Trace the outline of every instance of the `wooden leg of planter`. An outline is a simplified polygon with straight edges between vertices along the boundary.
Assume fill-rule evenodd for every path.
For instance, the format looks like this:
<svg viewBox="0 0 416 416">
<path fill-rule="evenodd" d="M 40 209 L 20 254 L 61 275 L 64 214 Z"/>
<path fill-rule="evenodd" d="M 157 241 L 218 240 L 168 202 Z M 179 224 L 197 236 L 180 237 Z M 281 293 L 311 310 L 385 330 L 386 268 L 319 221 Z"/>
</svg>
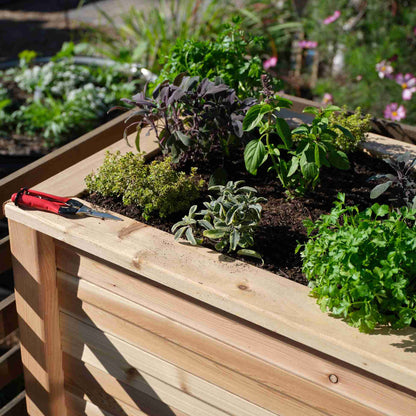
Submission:
<svg viewBox="0 0 416 416">
<path fill-rule="evenodd" d="M 9 221 L 10 240 L 15 283 L 15 292 L 21 339 L 21 349 L 24 368 L 26 395 L 29 416 L 66 416 L 60 330 L 59 325 L 58 293 L 56 279 L 55 245 L 52 238 L 14 221 Z"/>
</svg>

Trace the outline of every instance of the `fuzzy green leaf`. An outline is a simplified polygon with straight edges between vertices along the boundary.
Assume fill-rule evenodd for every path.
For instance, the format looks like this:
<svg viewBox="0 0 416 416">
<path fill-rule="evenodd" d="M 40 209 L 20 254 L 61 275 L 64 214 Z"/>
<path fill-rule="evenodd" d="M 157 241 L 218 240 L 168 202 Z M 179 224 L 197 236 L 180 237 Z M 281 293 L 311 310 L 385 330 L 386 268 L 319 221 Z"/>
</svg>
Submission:
<svg viewBox="0 0 416 416">
<path fill-rule="evenodd" d="M 379 197 L 382 194 L 391 186 L 393 182 L 392 181 L 388 181 L 378 185 L 372 189 L 370 193 L 370 197 L 371 199 L 375 199 Z"/>
<path fill-rule="evenodd" d="M 205 230 L 203 233 L 204 236 L 210 239 L 214 239 L 215 240 L 224 237 L 225 233 L 225 231 L 215 229 L 211 229 L 209 230 Z"/>
<path fill-rule="evenodd" d="M 262 257 L 259 253 L 254 250 L 246 249 L 241 249 L 237 251 L 237 253 L 238 255 L 251 257 L 260 260 L 262 265 L 264 264 L 264 261 Z"/>
</svg>

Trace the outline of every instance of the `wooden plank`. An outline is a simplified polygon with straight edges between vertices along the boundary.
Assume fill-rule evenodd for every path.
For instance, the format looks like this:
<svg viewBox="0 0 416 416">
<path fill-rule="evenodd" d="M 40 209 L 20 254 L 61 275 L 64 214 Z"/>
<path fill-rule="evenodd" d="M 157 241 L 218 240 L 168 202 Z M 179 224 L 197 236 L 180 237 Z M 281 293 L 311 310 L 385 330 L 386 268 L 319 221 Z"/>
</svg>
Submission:
<svg viewBox="0 0 416 416">
<path fill-rule="evenodd" d="M 192 352 L 211 361 L 218 367 L 224 367 L 232 371 L 229 382 L 232 386 L 235 372 L 248 377 L 257 383 L 268 387 L 267 392 L 256 404 L 278 414 L 292 414 L 293 409 L 283 410 L 286 401 L 290 403 L 286 407 L 290 407 L 295 401 L 298 407 L 303 407 L 302 412 L 312 414 L 312 408 L 335 415 L 379 415 L 379 413 L 305 380 L 231 347 L 224 343 L 198 333 L 176 322 L 140 308 L 136 308 L 133 319 L 134 325 L 85 302 L 73 301 L 74 297 L 66 296 L 62 301 L 63 310 L 73 314 L 108 334 L 105 338 L 95 331 L 90 335 L 88 327 L 78 326 L 68 318 L 60 316 L 65 340 L 71 337 L 75 332 L 82 335 L 84 339 L 90 339 L 89 344 L 101 351 L 105 349 L 108 343 L 108 339 L 112 339 L 109 348 L 116 343 L 111 334 L 133 345 L 152 353 L 152 349 L 133 333 L 137 333 L 138 328 L 147 330 L 161 338 L 161 353 L 155 354 L 161 358 L 172 363 L 165 355 L 164 348 L 170 349 L 168 342 Z M 204 378 L 199 372 L 204 370 L 196 366 L 196 370 L 189 372 L 199 377 Z M 124 299 L 128 306 L 130 317 L 134 306 Z M 245 397 L 241 392 L 239 396 L 251 401 L 249 397 Z M 269 398 L 275 394 L 275 403 Z M 119 305 L 113 304 L 116 310 L 120 310 Z M 188 392 L 191 387 L 187 385 Z M 125 314 L 122 319 L 127 319 Z"/>
<path fill-rule="evenodd" d="M 20 345 L 16 345 L 0 356 L 0 390 L 8 384 L 17 378 L 23 371 L 20 353 Z"/>
<path fill-rule="evenodd" d="M 23 416 L 27 415 L 25 399 L 25 391 L 19 393 L 16 397 L 7 404 L 0 409 L 0 416 Z"/>
<path fill-rule="evenodd" d="M 66 416 L 64 397 L 62 362 L 62 355 L 60 341 L 58 294 L 56 283 L 55 245 L 52 238 L 37 232 L 13 221 L 9 221 L 10 238 L 15 282 L 16 304 L 19 320 L 26 390 L 29 415 L 36 414 L 30 409 L 32 404 L 45 416 Z M 37 333 L 32 330 L 32 325 L 38 329 Z"/>
<path fill-rule="evenodd" d="M 95 404 L 100 408 L 111 413 L 115 416 L 125 416 L 125 412 L 120 402 L 148 416 L 187 416 L 186 414 L 151 397 L 103 372 L 64 353 L 63 355 L 64 359 L 65 383 L 66 389 L 71 393 L 88 400 Z M 195 415 L 199 413 L 199 409 L 196 409 Z"/>
<path fill-rule="evenodd" d="M 403 153 L 407 151 L 411 154 L 412 157 L 416 157 L 416 146 L 412 144 L 400 142 L 400 141 L 382 136 L 374 133 L 368 133 L 366 136 L 366 141 L 362 144 L 362 148 L 368 153 L 377 157 L 396 157 Z"/>
<path fill-rule="evenodd" d="M 58 271 L 59 288 L 62 293 L 69 294 L 108 311 L 135 324 L 134 307 L 130 308 L 127 299 L 158 313 L 197 331 L 226 343 L 236 348 L 340 394 L 381 411 L 387 410 L 393 414 L 409 413 L 416 405 L 415 398 L 396 390 L 385 384 L 374 380 L 341 365 L 323 358 L 304 348 L 294 345 L 248 326 L 242 325 L 230 317 L 202 307 L 181 296 L 154 285 L 143 279 L 133 278 L 119 270 L 98 263 L 90 258 L 58 245 L 57 250 L 57 264 L 59 268 L 82 277 L 80 281 Z M 124 298 L 103 296 L 97 285 Z M 334 384 L 328 379 L 331 374 L 337 375 L 339 382 Z M 85 280 L 95 284 L 90 285 Z"/>
<path fill-rule="evenodd" d="M 241 374 L 232 370 L 172 342 L 168 341 L 137 326 L 132 325 L 126 322 L 121 329 L 121 338 L 134 345 L 140 344 L 141 349 L 168 362 L 189 373 L 195 375 L 232 393 L 244 398 L 260 407 L 267 408 L 282 415 L 300 416 L 307 414 L 311 416 L 323 416 L 322 412 L 315 410 L 280 393 Z M 67 331 L 63 331 L 64 346 L 78 338 L 81 343 L 92 334 L 102 340 L 103 325 L 99 321 L 96 330 L 92 327 L 85 329 L 83 323 L 76 319 L 72 320 L 63 313 L 60 320 L 65 327 L 70 328 L 74 325 L 79 331 L 85 330 L 82 335 L 66 336 Z M 108 313 L 105 318 L 112 317 Z M 134 333 L 129 332 L 134 329 Z"/>
<path fill-rule="evenodd" d="M 64 317 L 63 328 L 67 328 L 64 332 L 62 344 L 63 350 L 74 357 L 110 374 L 123 382 L 131 383 L 139 374 L 155 391 L 159 389 L 170 390 L 163 386 L 159 386 L 161 380 L 166 384 L 197 399 L 204 401 L 231 414 L 238 414 L 242 416 L 250 416 L 254 414 L 261 416 L 272 416 L 272 413 L 267 411 L 196 376 L 180 369 L 176 366 L 165 361 L 145 351 L 108 334 L 101 334 L 96 332 L 88 333 L 89 328 L 84 324 L 76 322 L 73 327 L 71 318 Z M 71 336 L 70 328 L 78 330 L 78 324 L 87 332 L 86 337 Z"/>
<path fill-rule="evenodd" d="M 0 239 L 0 274 L 11 269 L 12 265 L 11 264 L 10 245 L 8 236 L 4 237 L 5 238 Z"/>
<path fill-rule="evenodd" d="M 199 256 L 195 256 L 195 248 L 175 242 L 171 235 L 124 217 L 124 221 L 114 222 L 91 218 L 83 218 L 76 221 L 44 212 L 22 210 L 9 203 L 6 207 L 6 212 L 9 217 L 96 256 L 176 290 L 277 333 L 407 388 L 416 391 L 416 371 L 412 355 L 405 351 L 406 345 L 412 345 L 416 330 L 411 328 L 400 331 L 390 331 L 389 335 L 376 337 L 360 333 L 340 320 L 330 319 L 318 309 L 314 300 L 308 296 L 308 288 L 247 264 L 238 261 L 224 262 L 221 255 L 204 248 L 197 248 Z"/>
<path fill-rule="evenodd" d="M 111 413 L 100 408 L 89 401 L 85 400 L 70 392 L 66 390 L 65 395 L 68 411 L 68 416 L 116 416 Z M 114 399 L 123 412 L 123 416 L 148 416 L 143 411 L 135 409 L 118 400 Z"/>
<path fill-rule="evenodd" d="M 91 155 L 117 141 L 121 138 L 125 126 L 124 122 L 131 112 L 126 112 L 121 115 L 86 134 L 43 157 L 23 168 L 0 180 L 0 204 L 9 199 L 11 194 L 15 192 L 22 187 L 32 187 L 36 184 L 43 181 Z"/>
<path fill-rule="evenodd" d="M 16 308 L 15 299 L 15 294 L 13 293 L 6 298 L 0 301 L 0 341 L 1 341 L 18 328 L 18 324 Z"/>
<path fill-rule="evenodd" d="M 169 414 L 169 410 L 174 409 L 180 413 L 193 415 L 197 414 L 201 416 L 225 416 L 229 414 L 213 406 L 212 403 L 202 401 L 177 389 L 158 379 L 147 374 L 135 371 L 133 367 L 129 366 L 130 372 L 130 377 L 126 372 L 126 367 L 119 369 L 120 379 L 115 375 L 108 372 L 104 364 L 98 368 L 86 362 L 79 363 L 86 369 L 98 383 L 102 389 L 114 397 L 139 410 L 140 406 L 136 401 L 133 394 L 129 393 L 130 390 L 134 392 L 137 391 L 154 399 L 155 403 L 160 406 L 159 402 L 163 404 L 166 409 L 166 413 Z M 105 380 L 109 379 L 113 378 L 122 385 L 127 386 L 127 395 L 118 393 L 111 388 L 106 388 Z M 65 377 L 79 384 L 78 377 L 82 377 L 82 369 L 80 375 L 78 375 L 78 366 L 65 366 Z M 120 363 L 120 357 L 115 354 L 108 358 L 117 360 L 112 365 L 113 369 L 124 362 Z M 71 362 L 76 360 L 71 356 Z M 94 374 L 99 374 L 97 378 Z M 99 382 L 104 380 L 104 384 Z M 99 407 L 101 403 L 96 403 Z"/>
</svg>

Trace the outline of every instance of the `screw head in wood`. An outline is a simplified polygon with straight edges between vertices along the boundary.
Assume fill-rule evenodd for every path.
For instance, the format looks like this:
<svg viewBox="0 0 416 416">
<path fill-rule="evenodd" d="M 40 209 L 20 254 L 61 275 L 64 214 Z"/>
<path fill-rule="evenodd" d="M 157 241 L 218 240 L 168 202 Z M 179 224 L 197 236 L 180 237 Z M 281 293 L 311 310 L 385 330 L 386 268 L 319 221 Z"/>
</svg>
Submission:
<svg viewBox="0 0 416 416">
<path fill-rule="evenodd" d="M 329 379 L 333 384 L 334 382 L 334 384 L 338 382 L 338 378 L 335 374 L 331 374 L 330 376 L 329 374 Z"/>
</svg>

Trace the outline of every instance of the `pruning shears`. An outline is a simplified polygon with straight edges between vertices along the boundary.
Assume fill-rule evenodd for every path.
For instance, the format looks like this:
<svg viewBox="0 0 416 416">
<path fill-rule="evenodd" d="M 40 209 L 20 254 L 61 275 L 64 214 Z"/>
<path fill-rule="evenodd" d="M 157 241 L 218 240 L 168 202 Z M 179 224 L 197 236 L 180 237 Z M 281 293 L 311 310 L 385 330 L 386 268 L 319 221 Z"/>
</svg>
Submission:
<svg viewBox="0 0 416 416">
<path fill-rule="evenodd" d="M 62 215 L 71 214 L 84 214 L 89 216 L 93 216 L 105 219 L 112 219 L 122 221 L 122 219 L 110 214 L 94 210 L 88 207 L 79 201 L 71 198 L 57 196 L 29 189 L 25 188 L 21 188 L 18 192 L 12 195 L 11 200 L 18 206 L 24 206 L 36 209 L 38 209 Z"/>
</svg>

